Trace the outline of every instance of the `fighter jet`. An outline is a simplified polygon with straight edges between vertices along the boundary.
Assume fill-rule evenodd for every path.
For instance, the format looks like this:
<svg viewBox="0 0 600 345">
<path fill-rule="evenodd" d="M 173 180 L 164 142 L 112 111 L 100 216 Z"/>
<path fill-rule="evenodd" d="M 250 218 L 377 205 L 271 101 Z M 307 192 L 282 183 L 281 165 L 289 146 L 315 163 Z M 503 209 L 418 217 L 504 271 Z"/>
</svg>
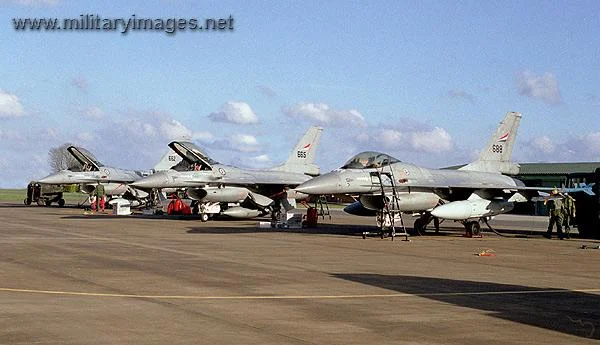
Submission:
<svg viewBox="0 0 600 345">
<path fill-rule="evenodd" d="M 72 167 L 47 176 L 39 180 L 38 183 L 51 184 L 81 184 L 81 191 L 88 194 L 94 191 L 98 183 L 104 185 L 106 194 L 110 197 L 123 197 L 134 202 L 131 206 L 138 206 L 144 203 L 144 199 L 149 196 L 146 192 L 138 189 L 131 188 L 129 184 L 151 174 L 161 170 L 166 170 L 177 164 L 183 159 L 170 149 L 152 169 L 136 171 L 105 166 L 90 155 L 86 153 L 86 150 L 73 146 L 69 146 L 67 150 L 78 162 L 81 167 Z"/>
<path fill-rule="evenodd" d="M 187 171 L 181 171 L 171 170 L 159 172 L 135 182 L 132 186 L 148 190 L 154 188 L 187 188 L 187 193 L 189 197 L 197 201 L 196 210 L 202 221 L 207 221 L 211 215 L 221 214 L 237 218 L 250 218 L 268 213 L 276 198 L 285 191 L 290 199 L 303 199 L 308 196 L 287 188 L 296 186 L 319 174 L 319 167 L 313 163 L 323 127 L 310 127 L 292 151 L 287 160 L 281 165 L 267 170 L 249 170 L 221 164 L 212 159 L 193 143 L 181 141 L 173 141 L 168 145 L 180 155 L 191 169 Z"/>
<path fill-rule="evenodd" d="M 403 162 L 387 154 L 376 152 L 366 152 L 360 153 L 348 160 L 341 168 L 307 181 L 296 188 L 299 192 L 318 195 L 331 194 L 359 194 L 359 201 L 346 207 L 345 211 L 351 214 L 362 215 L 379 215 L 386 206 L 398 212 L 420 213 L 421 217 L 415 221 L 414 228 L 419 233 L 433 218 L 454 220 L 462 223 L 468 232 L 475 233 L 480 229 L 479 221 L 512 210 L 515 202 L 526 201 L 540 190 L 551 190 L 551 188 L 525 187 L 522 181 L 502 174 L 516 175 L 519 170 L 518 164 L 509 162 L 521 117 L 521 113 L 509 112 L 504 119 L 477 160 L 457 170 L 443 170 L 429 169 Z"/>
</svg>

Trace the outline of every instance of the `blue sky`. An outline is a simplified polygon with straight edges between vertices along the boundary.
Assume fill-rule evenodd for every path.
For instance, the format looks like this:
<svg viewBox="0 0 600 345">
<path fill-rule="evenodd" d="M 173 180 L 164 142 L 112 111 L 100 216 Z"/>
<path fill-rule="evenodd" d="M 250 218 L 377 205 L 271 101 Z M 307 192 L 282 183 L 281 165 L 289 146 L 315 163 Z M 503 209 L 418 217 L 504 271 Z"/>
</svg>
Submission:
<svg viewBox="0 0 600 345">
<path fill-rule="evenodd" d="M 311 124 L 325 127 L 317 161 L 324 172 L 340 166 L 349 156 L 364 150 L 386 151 L 401 160 L 435 168 L 472 161 L 507 111 L 521 111 L 523 118 L 513 156 L 519 162 L 600 161 L 600 124 L 596 115 L 600 104 L 600 3 L 596 1 L 551 2 L 547 1 L 423 1 L 419 2 L 379 1 L 282 2 L 274 1 L 126 1 L 106 5 L 90 1 L 56 0 L 0 0 L 0 187 L 20 187 L 49 173 L 48 150 L 69 141 L 87 148 L 108 166 L 148 169 L 162 156 L 170 140 L 188 135 L 221 162 L 257 168 L 273 166 L 285 159 L 297 140 Z M 208 18 L 234 18 L 234 31 L 219 32 L 128 32 L 15 31 L 12 18 L 77 18 L 84 13 L 107 18 Z"/>
</svg>

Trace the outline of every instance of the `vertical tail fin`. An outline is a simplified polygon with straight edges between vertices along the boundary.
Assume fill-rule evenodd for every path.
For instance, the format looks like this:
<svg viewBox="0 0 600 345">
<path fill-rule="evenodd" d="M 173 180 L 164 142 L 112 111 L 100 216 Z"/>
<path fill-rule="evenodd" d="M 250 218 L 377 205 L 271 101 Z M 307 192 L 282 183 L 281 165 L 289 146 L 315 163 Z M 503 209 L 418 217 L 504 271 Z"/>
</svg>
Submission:
<svg viewBox="0 0 600 345">
<path fill-rule="evenodd" d="M 291 152 L 286 161 L 281 165 L 272 170 L 303 173 L 308 175 L 315 176 L 320 173 L 320 169 L 314 162 L 317 149 L 323 129 L 322 127 L 312 126 L 307 131 Z"/>
<path fill-rule="evenodd" d="M 516 175 L 519 171 L 519 165 L 515 163 L 511 162 L 511 157 L 513 148 L 521 118 L 521 114 L 517 112 L 508 112 L 493 135 L 485 148 L 481 153 L 477 160 L 461 168 L 460 170 L 467 170 L 487 172 L 497 172 L 505 174 Z"/>
<path fill-rule="evenodd" d="M 170 148 L 167 151 L 153 168 L 154 171 L 157 171 L 168 170 L 182 161 L 182 157 L 179 156 L 175 151 Z"/>
</svg>

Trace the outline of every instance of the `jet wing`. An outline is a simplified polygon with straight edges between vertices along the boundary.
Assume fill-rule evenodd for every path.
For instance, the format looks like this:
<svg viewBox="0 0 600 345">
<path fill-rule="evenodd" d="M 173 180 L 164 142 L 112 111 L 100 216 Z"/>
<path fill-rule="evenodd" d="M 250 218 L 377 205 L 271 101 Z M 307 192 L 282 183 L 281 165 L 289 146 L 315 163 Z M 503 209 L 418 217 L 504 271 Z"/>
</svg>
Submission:
<svg viewBox="0 0 600 345">
<path fill-rule="evenodd" d="M 485 195 L 489 197 L 496 196 L 500 196 L 513 193 L 518 193 L 528 200 L 532 200 L 535 197 L 540 196 L 540 193 L 550 192 L 556 189 L 561 193 L 569 193 L 584 192 L 590 195 L 594 195 L 590 187 L 566 188 L 544 187 L 534 187 L 514 185 L 499 183 L 494 184 L 490 183 L 461 183 L 453 185 L 429 183 L 407 183 L 400 185 L 396 185 L 396 191 L 400 192 L 423 191 L 432 191 L 444 199 L 451 200 L 465 199 L 473 193 Z"/>
<path fill-rule="evenodd" d="M 192 172 L 189 176 L 179 179 L 179 184 L 188 183 L 189 185 L 212 184 L 236 185 L 243 186 L 266 185 L 298 185 L 310 179 L 310 176 L 302 174 L 278 171 L 258 170 L 244 170 L 222 165 L 217 165 L 213 167 L 212 173 L 205 171 Z"/>
<path fill-rule="evenodd" d="M 208 183 L 216 183 L 228 185 L 298 185 L 310 179 L 309 176 L 301 174 L 272 171 L 238 171 L 235 173 L 230 174 L 225 171 L 225 174 L 215 179 L 205 182 Z"/>
</svg>

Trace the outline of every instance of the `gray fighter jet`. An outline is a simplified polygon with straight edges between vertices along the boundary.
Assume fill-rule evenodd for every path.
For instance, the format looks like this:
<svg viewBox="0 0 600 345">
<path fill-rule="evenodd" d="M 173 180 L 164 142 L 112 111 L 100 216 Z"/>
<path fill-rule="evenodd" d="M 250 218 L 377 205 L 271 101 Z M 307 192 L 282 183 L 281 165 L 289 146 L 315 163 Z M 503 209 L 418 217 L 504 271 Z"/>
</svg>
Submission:
<svg viewBox="0 0 600 345">
<path fill-rule="evenodd" d="M 71 184 L 81 184 L 81 191 L 88 194 L 94 191 L 98 183 L 104 185 L 106 194 L 110 197 L 123 197 L 133 202 L 131 206 L 138 206 L 144 203 L 144 199 L 149 195 L 144 191 L 130 187 L 130 183 L 161 170 L 166 170 L 181 162 L 182 158 L 170 149 L 151 170 L 132 170 L 122 169 L 106 166 L 95 159 L 80 148 L 71 146 L 66 149 L 79 163 L 81 167 L 74 167 L 54 173 L 39 180 L 36 182 L 47 184 L 58 184 L 62 185 Z"/>
<path fill-rule="evenodd" d="M 380 215 L 385 208 L 399 212 L 420 213 L 421 217 L 415 221 L 414 227 L 417 232 L 422 231 L 433 218 L 461 221 L 469 232 L 476 233 L 480 228 L 479 220 L 486 221 L 489 217 L 510 211 L 514 206 L 514 202 L 526 201 L 540 190 L 551 190 L 551 188 L 535 188 L 525 187 L 521 181 L 503 174 L 517 174 L 519 170 L 518 164 L 509 162 L 521 117 L 520 113 L 508 112 L 477 161 L 471 163 L 457 170 L 439 170 L 429 169 L 402 162 L 392 156 L 377 152 L 364 152 L 356 155 L 340 168 L 306 182 L 296 188 L 299 192 L 318 195 L 333 194 L 359 194 L 359 201 L 346 207 L 345 211 L 351 214 L 362 215 Z"/>
<path fill-rule="evenodd" d="M 197 201 L 194 206 L 202 221 L 207 221 L 210 215 L 221 214 L 237 218 L 251 218 L 270 212 L 275 200 L 281 200 L 285 191 L 288 199 L 304 199 L 308 195 L 295 192 L 292 188 L 319 174 L 319 167 L 314 164 L 315 155 L 323 128 L 311 126 L 292 151 L 286 162 L 279 166 L 270 169 L 260 170 L 248 170 L 218 163 L 207 155 L 192 142 L 174 141 L 168 145 L 182 157 L 185 163 L 189 166 L 189 170 L 183 171 L 171 170 L 159 172 L 135 182 L 131 185 L 141 189 L 186 188 L 188 196 Z"/>
</svg>

